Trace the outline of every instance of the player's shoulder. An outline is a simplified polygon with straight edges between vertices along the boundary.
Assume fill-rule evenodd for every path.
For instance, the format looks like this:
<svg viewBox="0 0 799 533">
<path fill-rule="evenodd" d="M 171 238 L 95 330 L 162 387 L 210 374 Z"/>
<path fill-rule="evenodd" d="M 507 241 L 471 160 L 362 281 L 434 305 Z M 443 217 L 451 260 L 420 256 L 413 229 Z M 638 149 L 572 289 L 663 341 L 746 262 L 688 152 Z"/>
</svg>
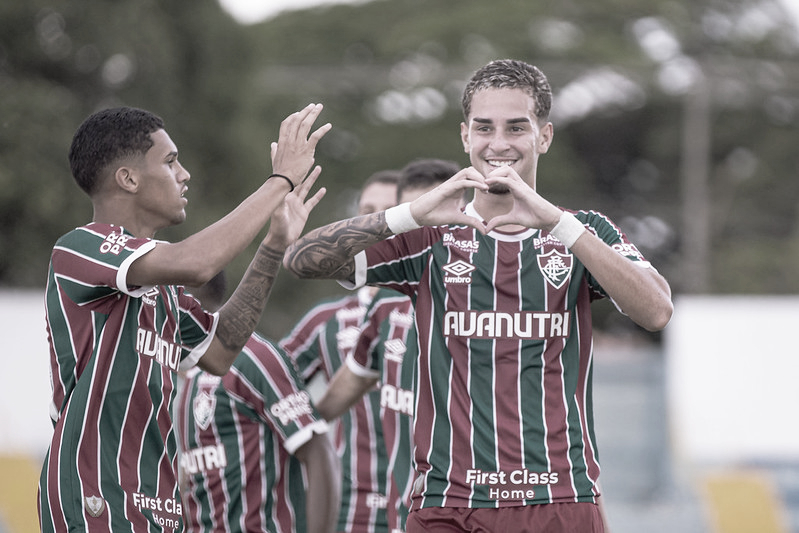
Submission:
<svg viewBox="0 0 799 533">
<path fill-rule="evenodd" d="M 358 298 L 357 293 L 353 293 L 342 296 L 340 295 L 326 297 L 318 300 L 312 305 L 306 313 L 308 315 L 330 313 L 335 313 L 335 311 L 349 306 L 353 306 L 358 304 Z"/>
<path fill-rule="evenodd" d="M 64 234 L 56 241 L 54 249 L 65 249 L 85 251 L 90 254 L 94 252 L 101 254 L 112 254 L 117 255 L 126 249 L 129 251 L 140 247 L 144 245 L 151 246 L 150 242 L 154 240 L 147 238 L 137 238 L 123 227 L 117 225 L 92 222 L 75 228 Z"/>
<path fill-rule="evenodd" d="M 259 334 L 253 333 L 234 362 L 236 368 L 243 369 L 253 364 L 260 368 L 264 368 L 268 372 L 274 368 L 282 368 L 288 365 L 294 365 L 291 361 L 284 350 L 280 347 L 278 343 Z"/>
<path fill-rule="evenodd" d="M 277 343 L 254 331 L 244 346 L 248 349 L 255 350 L 261 350 L 282 351 L 279 347 Z"/>
<path fill-rule="evenodd" d="M 395 290 L 387 288 L 380 288 L 376 293 L 369 307 L 373 308 L 385 306 L 394 306 L 403 305 L 407 302 L 411 302 L 410 297 Z"/>
<path fill-rule="evenodd" d="M 569 209 L 563 208 L 564 211 L 572 214 L 579 220 L 585 224 L 594 225 L 598 224 L 601 225 L 610 225 L 615 227 L 615 223 L 606 215 L 601 211 L 590 209 Z"/>
</svg>

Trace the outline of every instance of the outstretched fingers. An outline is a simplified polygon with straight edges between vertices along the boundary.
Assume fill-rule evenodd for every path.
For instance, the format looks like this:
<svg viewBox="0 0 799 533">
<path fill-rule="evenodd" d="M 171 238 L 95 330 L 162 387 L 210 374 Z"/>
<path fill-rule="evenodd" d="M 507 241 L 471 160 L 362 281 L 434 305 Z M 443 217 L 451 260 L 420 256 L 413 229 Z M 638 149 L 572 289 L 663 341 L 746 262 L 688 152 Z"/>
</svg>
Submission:
<svg viewBox="0 0 799 533">
<path fill-rule="evenodd" d="M 321 173 L 321 167 L 317 165 L 313 169 L 306 179 L 296 187 L 293 193 L 298 196 L 302 200 L 304 200 L 316 182 Z"/>
<path fill-rule="evenodd" d="M 287 176 L 291 180 L 295 187 L 302 183 L 314 162 L 315 149 L 319 141 L 332 127 L 329 123 L 322 126 L 311 133 L 312 127 L 324 107 L 320 104 L 310 104 L 301 110 L 291 114 L 281 122 L 278 143 L 271 143 L 270 150 L 274 172 Z"/>
</svg>

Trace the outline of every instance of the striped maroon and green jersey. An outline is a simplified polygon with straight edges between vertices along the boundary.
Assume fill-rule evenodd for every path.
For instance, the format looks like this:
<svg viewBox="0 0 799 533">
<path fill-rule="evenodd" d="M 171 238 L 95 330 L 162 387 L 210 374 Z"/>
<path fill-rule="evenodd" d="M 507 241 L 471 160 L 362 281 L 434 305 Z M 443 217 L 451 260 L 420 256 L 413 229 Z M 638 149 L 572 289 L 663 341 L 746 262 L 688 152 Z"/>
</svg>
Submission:
<svg viewBox="0 0 799 533">
<path fill-rule="evenodd" d="M 380 391 L 380 413 L 383 429 L 383 437 L 388 457 L 388 521 L 391 531 L 404 531 L 413 480 L 412 455 L 412 432 L 414 403 L 413 380 L 417 350 L 413 305 L 410 297 L 389 289 L 381 289 L 375 296 L 367 312 L 366 321 L 354 350 L 347 360 L 348 367 L 356 374 L 379 379 Z"/>
<path fill-rule="evenodd" d="M 52 252 L 45 301 L 53 395 L 50 409 L 55 431 L 43 466 L 39 488 L 39 512 L 42 531 L 157 531 L 182 529 L 182 512 L 176 477 L 176 443 L 171 416 L 177 370 L 192 367 L 209 346 L 217 324 L 215 316 L 202 310 L 199 303 L 177 286 L 131 287 L 125 282 L 130 265 L 157 245 L 154 240 L 135 238 L 120 227 L 95 223 L 76 229 L 59 239 Z"/>
<path fill-rule="evenodd" d="M 301 463 L 293 454 L 316 434 L 327 435 L 328 425 L 317 413 L 292 361 L 272 343 L 253 334 L 224 378 L 199 371 L 190 371 L 181 387 L 176 405 L 175 420 L 179 440 L 182 494 L 187 531 L 252 531 L 282 533 L 306 530 L 306 509 L 304 476 Z"/>
<path fill-rule="evenodd" d="M 371 247 L 356 257 L 356 284 L 379 284 L 408 294 L 414 301 L 419 347 L 417 362 L 414 449 L 416 474 L 411 507 L 499 507 L 554 502 L 595 502 L 599 472 L 592 409 L 592 344 L 591 301 L 606 295 L 595 279 L 562 243 L 548 232 L 531 229 L 516 233 L 492 232 L 486 236 L 468 226 L 427 227 L 394 236 Z M 619 254 L 650 267 L 636 248 L 609 219 L 597 212 L 578 211 L 575 216 Z M 466 214 L 479 217 L 470 203 Z"/>
<path fill-rule="evenodd" d="M 358 533 L 388 532 L 386 488 L 388 484 L 386 473 L 387 462 L 380 418 L 380 398 L 378 389 L 368 393 L 337 421 L 336 443 L 342 466 L 342 504 L 336 530 Z M 281 342 L 281 346 L 297 364 L 303 378 L 307 380 L 316 372 L 321 371 L 329 380 L 344 362 L 356 343 L 371 296 L 371 289 L 364 289 L 343 298 L 325 300 L 314 306 Z"/>
</svg>

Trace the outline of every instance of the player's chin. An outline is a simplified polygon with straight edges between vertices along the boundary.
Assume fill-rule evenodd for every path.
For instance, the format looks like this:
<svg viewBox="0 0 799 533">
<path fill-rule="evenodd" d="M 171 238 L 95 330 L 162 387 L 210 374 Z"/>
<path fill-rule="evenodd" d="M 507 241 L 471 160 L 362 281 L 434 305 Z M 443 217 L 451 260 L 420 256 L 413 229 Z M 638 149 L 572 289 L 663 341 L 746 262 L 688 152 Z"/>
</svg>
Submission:
<svg viewBox="0 0 799 533">
<path fill-rule="evenodd" d="M 510 193 L 510 189 L 506 185 L 502 184 L 495 183 L 490 185 L 487 191 L 490 194 L 502 195 Z"/>
</svg>

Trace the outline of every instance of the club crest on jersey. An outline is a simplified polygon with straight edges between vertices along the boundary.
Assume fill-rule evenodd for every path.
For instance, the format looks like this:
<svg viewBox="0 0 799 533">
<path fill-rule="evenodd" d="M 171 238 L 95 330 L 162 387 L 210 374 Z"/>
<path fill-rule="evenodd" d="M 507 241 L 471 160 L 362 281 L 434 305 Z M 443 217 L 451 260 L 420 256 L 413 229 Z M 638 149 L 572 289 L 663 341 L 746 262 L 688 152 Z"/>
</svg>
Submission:
<svg viewBox="0 0 799 533">
<path fill-rule="evenodd" d="M 93 517 L 99 517 L 103 512 L 105 508 L 105 501 L 101 498 L 97 496 L 87 496 L 83 498 L 86 511 Z"/>
<path fill-rule="evenodd" d="M 554 249 L 547 253 L 537 256 L 538 266 L 545 279 L 556 289 L 560 289 L 566 282 L 569 279 L 573 263 L 573 258 L 572 254 L 561 254 L 558 250 Z"/>
<path fill-rule="evenodd" d="M 203 430 L 207 429 L 213 417 L 213 413 L 215 409 L 216 397 L 205 391 L 201 391 L 193 400 L 193 412 L 196 425 Z"/>
<path fill-rule="evenodd" d="M 475 266 L 462 260 L 458 260 L 441 267 L 445 272 L 449 274 L 444 276 L 444 282 L 451 284 L 470 284 L 472 280 L 470 275 L 476 268 Z"/>
</svg>

